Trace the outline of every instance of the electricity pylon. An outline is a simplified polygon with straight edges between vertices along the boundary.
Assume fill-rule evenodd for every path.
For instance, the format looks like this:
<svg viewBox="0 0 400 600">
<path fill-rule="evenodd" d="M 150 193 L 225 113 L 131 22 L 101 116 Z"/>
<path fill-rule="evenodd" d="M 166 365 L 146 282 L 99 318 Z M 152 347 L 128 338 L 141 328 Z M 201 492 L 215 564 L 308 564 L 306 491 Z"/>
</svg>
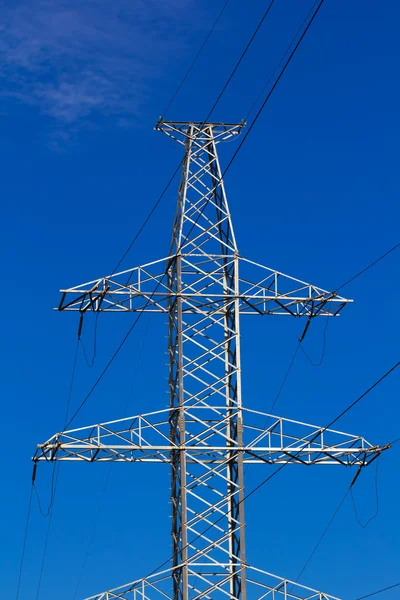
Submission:
<svg viewBox="0 0 400 600">
<path fill-rule="evenodd" d="M 310 322 L 316 316 L 335 317 L 349 300 L 245 259 L 238 252 L 217 153 L 217 144 L 240 134 L 242 124 L 167 122 L 160 120 L 155 128 L 181 143 L 185 150 L 170 252 L 166 258 L 62 291 L 60 310 L 76 311 L 82 315 L 88 312 L 155 312 L 168 314 L 169 332 L 169 375 L 170 409 L 59 433 L 38 447 L 34 460 L 105 462 L 111 461 L 168 463 L 171 469 L 172 533 L 173 552 L 169 569 L 121 587 L 93 596 L 92 600 L 130 599 L 213 600 L 225 598 L 236 600 L 272 598 L 276 600 L 301 599 L 330 599 L 334 598 L 247 565 L 245 549 L 244 487 L 243 468 L 245 463 L 274 465 L 287 463 L 362 466 L 374 460 L 384 448 L 371 445 L 363 438 L 261 413 L 242 406 L 240 343 L 240 314 L 304 317 Z"/>
</svg>

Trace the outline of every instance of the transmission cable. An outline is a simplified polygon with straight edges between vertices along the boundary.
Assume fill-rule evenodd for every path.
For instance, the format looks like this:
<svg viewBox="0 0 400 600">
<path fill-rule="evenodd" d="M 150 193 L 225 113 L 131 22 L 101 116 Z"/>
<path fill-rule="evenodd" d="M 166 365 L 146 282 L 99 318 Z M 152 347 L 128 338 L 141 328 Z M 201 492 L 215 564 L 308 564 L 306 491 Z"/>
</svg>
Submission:
<svg viewBox="0 0 400 600">
<path fill-rule="evenodd" d="M 305 563 L 294 581 L 297 583 L 300 579 L 309 564 L 324 538 L 339 512 L 341 508 L 349 494 L 353 497 L 352 489 L 357 479 L 360 472 L 360 468 L 356 474 L 353 478 L 344 495 L 335 510 L 332 516 L 329 521 L 312 550 Z M 379 508 L 378 497 L 378 488 L 377 477 L 380 458 L 378 454 L 375 478 L 375 484 L 377 504 L 377 509 L 375 513 L 368 521 L 365 526 L 360 523 L 364 528 L 377 516 Z"/>
<path fill-rule="evenodd" d="M 35 485 L 36 467 L 36 463 L 33 470 L 29 500 L 24 537 L 17 588 L 16 596 L 16 600 L 19 600 L 19 595 L 26 549 L 28 532 L 31 513 L 33 494 L 35 491 L 40 511 L 43 517 L 50 516 L 50 522 L 51 520 L 51 513 L 54 501 L 58 479 L 58 472 L 55 480 L 55 469 L 53 469 L 51 484 L 51 491 L 49 505 L 46 512 L 43 511 L 37 489 Z M 73 363 L 66 409 L 65 422 L 67 421 L 75 378 L 79 345 L 79 340 L 77 340 Z M 44 555 L 42 561 L 42 573 L 44 562 Z M 47 536 L 48 537 L 50 526 L 49 522 Z"/>
<path fill-rule="evenodd" d="M 88 356 L 85 345 L 82 339 L 81 335 L 78 335 L 78 342 L 81 344 L 86 364 L 88 368 L 92 368 L 94 365 L 97 353 L 97 340 L 98 324 L 99 312 L 96 313 L 95 321 L 93 337 L 93 352 L 91 360 L 89 362 Z"/>
<path fill-rule="evenodd" d="M 365 273 L 371 268 L 377 264 L 389 255 L 398 248 L 400 247 L 400 241 L 383 254 L 369 264 L 364 268 L 342 284 L 336 288 L 332 295 L 336 295 L 338 291 L 351 283 Z M 323 349 L 321 354 L 321 358 L 319 363 L 314 363 L 304 348 L 301 344 L 303 340 L 301 338 L 300 347 L 303 353 L 307 358 L 312 366 L 321 366 L 324 357 L 326 346 L 326 332 L 329 320 L 329 318 L 327 315 L 327 321 L 325 326 L 324 333 Z"/>
<path fill-rule="evenodd" d="M 357 598 L 354 600 L 363 600 L 384 592 L 395 588 L 400 586 L 400 582 L 397 583 L 392 585 L 373 592 L 363 596 Z"/>
<path fill-rule="evenodd" d="M 306 561 L 304 565 L 295 579 L 295 583 L 299 582 L 300 579 L 314 555 L 325 536 L 336 517 L 349 494 L 354 481 L 354 478 L 334 512 L 328 523 L 311 552 Z"/>
<path fill-rule="evenodd" d="M 130 251 L 151 218 L 153 214 L 159 205 L 164 196 L 181 167 L 183 160 L 179 162 L 179 163 L 170 179 L 150 211 L 129 245 L 120 259 L 112 271 L 111 275 L 115 274 L 117 270 L 127 255 Z"/>
<path fill-rule="evenodd" d="M 73 600 L 76 600 L 81 582 L 83 577 L 87 562 L 93 542 L 99 519 L 111 475 L 112 464 L 110 464 L 106 476 L 103 489 L 91 532 L 87 549 L 84 558 L 74 593 Z M 132 381 L 123 412 L 123 419 L 127 416 L 129 404 L 133 391 L 142 357 L 151 319 L 148 319 L 139 353 Z"/>
<path fill-rule="evenodd" d="M 39 577 L 36 594 L 35 600 L 38 600 L 40 592 L 45 563 L 48 548 L 48 544 L 50 535 L 52 520 L 54 512 L 54 503 L 57 486 L 58 478 L 60 470 L 60 463 L 57 463 L 57 471 L 56 475 L 55 488 L 52 505 L 49 510 L 49 517 L 46 534 L 45 542 L 43 552 L 41 565 Z"/>
<path fill-rule="evenodd" d="M 296 39 L 299 35 L 310 16 L 315 7 L 319 0 L 316 0 L 312 6 L 309 11 L 296 33 L 287 47 L 284 53 L 276 66 L 273 71 L 270 77 L 267 81 L 246 115 L 245 120 L 247 121 L 250 115 L 264 94 L 268 86 L 272 80 L 275 74 L 283 62 L 285 57 L 288 53 L 293 45 Z"/>
<path fill-rule="evenodd" d="M 58 478 L 58 473 L 55 473 L 55 463 L 53 466 L 51 481 L 51 487 L 49 504 L 47 509 L 45 512 L 43 509 L 39 494 L 35 483 L 36 475 L 36 470 L 37 462 L 34 465 L 32 480 L 32 484 L 37 500 L 40 513 L 42 517 L 47 517 L 50 515 L 53 504 L 57 486 Z M 72 370 L 65 415 L 64 424 L 64 430 L 68 421 L 68 417 L 72 396 L 73 388 L 75 380 L 80 339 L 78 337 L 75 350 Z"/>
<path fill-rule="evenodd" d="M 33 486 L 31 486 L 28 507 L 26 522 L 25 527 L 22 552 L 20 563 L 19 573 L 17 587 L 16 596 L 16 600 L 20 599 L 19 598 L 20 587 L 22 578 L 23 567 L 25 558 L 27 539 L 31 512 L 33 495 Z"/>
<path fill-rule="evenodd" d="M 358 513 L 354 497 L 353 492 L 351 488 L 350 489 L 351 498 L 354 511 L 355 518 L 359 526 L 366 529 L 372 520 L 373 520 L 378 516 L 379 512 L 379 504 L 378 481 L 378 475 L 379 459 L 378 459 L 376 468 L 375 481 L 376 508 L 375 513 L 364 523 L 361 522 L 358 516 Z"/>
<path fill-rule="evenodd" d="M 359 277 L 379 262 L 398 248 L 400 247 L 400 242 L 396 244 L 382 255 L 375 260 L 366 267 L 337 288 L 336 288 L 335 292 L 339 291 L 341 289 L 349 284 Z"/>
<path fill-rule="evenodd" d="M 273 5 L 276 0 L 272 0 L 268 6 L 250 38 L 242 53 L 232 71 L 225 83 L 221 91 L 202 124 L 208 121 L 209 118 L 214 111 L 221 98 L 224 93 L 244 58 L 263 24 Z"/>
<path fill-rule="evenodd" d="M 295 351 L 292 357 L 288 368 L 285 374 L 277 393 L 272 405 L 271 406 L 269 410 L 269 414 L 271 414 L 275 407 L 277 403 L 285 385 L 291 371 L 295 362 L 296 357 L 300 348 L 300 342 L 299 342 L 296 347 Z"/>
<path fill-rule="evenodd" d="M 170 265 L 169 261 L 167 266 L 156 286 L 147 299 L 145 304 L 141 310 L 114 352 L 104 368 L 89 391 L 64 427 L 63 432 L 68 428 L 79 413 L 97 387 L 112 364 L 127 340 L 152 300 L 164 279 L 167 274 Z"/>
<path fill-rule="evenodd" d="M 243 136 L 238 146 L 221 176 L 214 185 L 215 190 L 222 181 L 252 130 L 258 120 L 266 105 L 294 56 L 301 43 L 318 13 L 324 1 L 325 0 L 319 0 L 319 3 L 308 22 L 301 35 L 292 51 L 288 57 L 261 106 L 245 134 Z M 190 230 L 185 239 L 189 237 L 193 229 L 197 224 L 202 212 L 200 211 Z M 267 10 L 271 8 L 270 4 Z"/>
<path fill-rule="evenodd" d="M 199 49 L 197 53 L 185 74 L 172 97 L 163 112 L 163 116 L 165 116 L 178 94 L 185 82 L 193 68 L 203 50 L 216 27 L 226 8 L 228 4 L 229 0 L 226 0 L 221 10 L 218 14 L 215 21 Z"/>
<path fill-rule="evenodd" d="M 299 347 L 309 362 L 313 367 L 320 367 L 322 364 L 324 359 L 326 348 L 326 344 L 327 330 L 330 318 L 328 314 L 326 317 L 326 321 L 323 332 L 323 345 L 320 358 L 318 362 L 314 362 L 304 348 L 302 344 L 303 340 L 299 340 Z"/>
<path fill-rule="evenodd" d="M 333 425 L 362 400 L 397 368 L 400 366 L 400 361 L 398 361 L 366 390 L 354 401 L 327 425 L 318 430 L 316 434 L 305 442 L 304 446 L 294 453 L 289 461 L 280 465 L 272 474 L 268 476 L 243 497 L 238 503 L 239 505 L 252 496 L 264 486 L 269 481 L 281 471 L 296 458 L 301 454 L 302 450 L 312 443 L 319 436 Z M 182 551 L 188 547 L 201 537 L 202 537 L 213 527 L 219 523 L 223 519 L 227 516 L 224 514 L 212 523 L 202 532 L 197 535 L 174 555 L 158 566 L 143 579 L 147 579 L 172 560 L 179 557 Z M 354 483 L 364 465 L 360 465 L 357 473 L 353 480 Z M 268 460 L 260 456 L 254 455 L 259 459 L 269 464 Z M 255 454 L 246 449 L 247 454 Z M 360 598 L 355 600 L 361 600 Z"/>
</svg>

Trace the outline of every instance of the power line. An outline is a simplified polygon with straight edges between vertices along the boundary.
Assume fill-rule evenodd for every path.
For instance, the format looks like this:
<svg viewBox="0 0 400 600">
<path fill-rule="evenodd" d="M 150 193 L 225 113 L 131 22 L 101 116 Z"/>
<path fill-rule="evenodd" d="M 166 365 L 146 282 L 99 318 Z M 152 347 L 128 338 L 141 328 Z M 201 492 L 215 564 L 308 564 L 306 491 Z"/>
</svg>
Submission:
<svg viewBox="0 0 400 600">
<path fill-rule="evenodd" d="M 271 414 L 275 407 L 282 392 L 291 371 L 295 362 L 296 357 L 300 348 L 300 342 L 299 342 L 296 347 L 295 351 L 292 357 L 288 368 L 285 374 L 277 393 L 273 403 L 270 409 L 269 410 L 269 414 Z"/>
<path fill-rule="evenodd" d="M 351 489 L 353 483 L 351 483 L 334 512 L 323 532 L 320 536 L 318 540 L 307 559 L 304 565 L 297 576 L 295 582 L 297 583 L 300 579 L 314 555 L 329 529 L 335 519 L 346 499 Z"/>
<path fill-rule="evenodd" d="M 147 215 L 145 219 L 137 232 L 131 242 L 118 262 L 114 268 L 111 274 L 112 275 L 115 273 L 141 234 L 154 213 L 164 196 L 178 172 L 182 164 L 182 161 L 180 161 L 173 174 L 165 187 L 150 211 Z"/>
<path fill-rule="evenodd" d="M 200 55 L 207 43 L 217 25 L 225 10 L 228 4 L 229 0 L 226 0 L 214 23 L 208 33 L 201 46 L 185 74 L 172 97 L 163 112 L 163 116 L 165 116 L 185 82 L 187 78 L 192 70 Z"/>
<path fill-rule="evenodd" d="M 276 0 L 271 0 L 271 1 L 260 20 L 243 51 L 232 71 L 225 83 L 221 91 L 209 112 L 203 123 L 208 121 L 209 118 L 215 109 L 220 100 L 222 96 L 225 92 L 228 86 L 248 51 L 258 33 L 270 11 L 275 1 Z"/>
<path fill-rule="evenodd" d="M 164 272 L 153 291 L 149 296 L 144 306 L 123 338 L 116 349 L 101 373 L 98 377 L 85 397 L 64 427 L 63 432 L 67 429 L 86 403 L 108 370 L 129 337 L 152 300 L 168 271 L 169 262 Z"/>
<path fill-rule="evenodd" d="M 94 538 L 105 497 L 111 475 L 111 471 L 112 465 L 110 464 L 108 469 L 102 493 L 94 521 L 87 549 L 84 558 L 76 586 L 74 596 L 74 600 L 77 598 L 78 593 L 85 569 Z M 123 417 L 124 419 L 127 415 L 129 404 L 133 391 L 144 349 L 145 343 L 149 328 L 150 320 L 148 319 L 138 357 L 135 370 L 123 413 Z"/>
<path fill-rule="evenodd" d="M 400 360 L 389 369 L 389 370 L 376 381 L 352 403 L 345 409 L 332 421 L 323 429 L 329 428 L 334 424 L 348 412 L 365 397 L 376 387 L 400 366 Z"/>
<path fill-rule="evenodd" d="M 64 423 L 64 428 L 68 420 L 69 411 L 72 397 L 73 388 L 75 380 L 76 371 L 77 363 L 79 348 L 79 344 L 80 340 L 78 335 L 74 357 L 72 372 L 71 376 L 68 396 L 65 416 Z"/>
<path fill-rule="evenodd" d="M 295 46 L 284 64 L 284 65 L 266 97 L 252 122 L 240 142 L 237 148 L 220 178 L 215 184 L 214 189 L 220 184 L 235 159 L 260 116 L 272 94 L 276 88 L 279 82 L 294 56 L 297 50 L 309 29 L 320 9 L 324 1 L 325 0 L 319 0 L 319 3 L 312 15 Z M 202 213 L 200 211 L 197 217 L 187 235 L 186 239 L 188 238 L 193 229 L 196 225 Z M 271 8 L 270 4 L 267 10 Z M 214 108 L 208 113 L 211 114 L 211 113 Z M 263 18 L 265 18 L 265 14 Z"/>
<path fill-rule="evenodd" d="M 95 319 L 94 331 L 93 338 L 93 350 L 92 359 L 89 361 L 85 345 L 80 335 L 78 335 L 78 340 L 81 344 L 85 360 L 86 363 L 88 368 L 92 368 L 94 365 L 97 353 L 97 336 L 98 324 L 99 312 L 97 312 Z"/>
<path fill-rule="evenodd" d="M 253 128 L 278 84 L 294 56 L 297 50 L 322 6 L 324 0 L 320 0 L 319 3 L 308 22 L 295 46 L 284 64 L 284 65 L 262 104 L 256 115 L 242 139 L 232 157 L 222 176 L 224 176 L 234 160 Z"/>
<path fill-rule="evenodd" d="M 350 494 L 353 499 L 352 489 L 355 483 L 358 478 L 362 466 L 361 466 L 352 480 L 344 495 L 340 501 L 328 523 L 324 529 L 318 540 L 313 548 L 304 565 L 295 580 L 295 582 L 298 582 L 309 564 L 320 545 L 325 536 L 335 519 L 350 492 Z M 377 478 L 380 455 L 378 455 L 376 471 L 375 478 L 375 488 L 376 492 L 377 508 L 375 514 L 369 519 L 365 525 L 363 525 L 359 522 L 357 516 L 357 522 L 365 528 L 378 514 L 379 510 L 378 489 L 378 485 Z"/>
<path fill-rule="evenodd" d="M 338 287 L 331 293 L 336 294 L 340 290 L 355 280 L 393 252 L 400 247 L 400 242 L 399 242 L 364 268 L 342 284 Z M 329 322 L 329 318 L 327 316 L 327 321 L 325 326 L 324 333 L 323 349 L 321 354 L 321 358 L 318 363 L 314 363 L 302 345 L 301 340 L 300 347 L 303 353 L 309 361 L 312 366 L 321 366 L 324 356 L 326 348 L 326 335 L 327 327 Z"/>
<path fill-rule="evenodd" d="M 323 346 L 320 359 L 317 363 L 314 362 L 304 348 L 302 344 L 303 340 L 299 341 L 299 347 L 308 360 L 310 364 L 314 367 L 320 367 L 322 364 L 324 359 L 326 348 L 326 338 L 327 330 L 329 322 L 329 316 L 327 316 L 325 325 L 323 333 Z"/>
<path fill-rule="evenodd" d="M 27 538 L 29 527 L 33 495 L 33 484 L 31 487 L 28 505 L 28 508 L 26 521 L 23 542 L 22 554 L 21 556 L 19 572 L 17 587 L 16 596 L 16 600 L 20 599 L 19 598 L 20 587 L 22 578 L 23 567 L 24 563 L 26 550 Z"/>
<path fill-rule="evenodd" d="M 373 592 L 369 594 L 357 598 L 354 600 L 363 600 L 367 598 L 369 598 L 373 596 L 395 588 L 400 586 L 400 582 L 397 583 L 392 585 Z"/>
<path fill-rule="evenodd" d="M 386 252 L 363 269 L 344 283 L 337 288 L 336 288 L 335 292 L 339 291 L 341 289 L 349 284 L 359 277 L 387 256 L 398 248 L 400 247 L 400 242 L 396 244 Z"/>
<path fill-rule="evenodd" d="M 107 473 L 103 489 L 98 507 L 92 528 L 87 549 L 84 558 L 74 593 L 73 600 L 76 600 L 87 562 L 97 526 L 98 521 L 104 501 L 105 497 L 111 474 L 111 469 L 112 465 L 110 463 Z"/>
<path fill-rule="evenodd" d="M 352 489 L 350 486 L 350 491 L 355 517 L 358 524 L 365 530 L 372 520 L 376 518 L 379 513 L 379 501 L 378 484 L 378 480 L 379 456 L 378 458 L 375 476 L 375 485 L 376 505 L 376 509 L 374 514 L 367 520 L 365 524 L 361 522 L 359 518 L 355 501 Z"/>
<path fill-rule="evenodd" d="M 19 600 L 19 595 L 24 561 L 25 557 L 28 531 L 31 513 L 33 494 L 35 492 L 40 512 L 44 518 L 50 514 L 46 539 L 47 539 L 50 531 L 51 519 L 51 514 L 57 487 L 58 477 L 58 471 L 55 479 L 55 468 L 53 468 L 50 499 L 48 509 L 46 513 L 42 510 L 39 494 L 35 485 L 36 469 L 36 463 L 33 470 L 30 493 L 24 537 L 23 547 L 20 565 L 16 596 L 16 600 Z M 65 424 L 67 421 L 75 378 L 78 354 L 79 346 L 79 340 L 78 338 L 75 351 L 72 370 L 65 416 Z M 47 546 L 47 542 L 46 541 L 45 548 L 42 560 L 42 565 L 39 583 L 39 589 L 44 564 L 45 554 Z"/>
<path fill-rule="evenodd" d="M 54 510 L 54 501 L 57 487 L 57 483 L 59 474 L 59 467 L 60 463 L 58 463 L 54 492 L 53 501 L 49 510 L 50 514 L 48 522 L 46 535 L 40 571 L 35 600 L 38 600 L 40 592 L 45 563 L 47 553 L 51 527 Z"/>
<path fill-rule="evenodd" d="M 49 504 L 46 512 L 43 510 L 39 494 L 36 487 L 35 482 L 36 471 L 34 465 L 34 472 L 32 480 L 32 485 L 35 492 L 38 504 L 39 509 L 41 516 L 45 518 L 49 516 L 52 508 L 55 495 L 56 485 L 58 477 L 58 473 L 56 473 L 56 463 L 54 463 L 53 468 L 51 482 L 51 487 Z"/>
<path fill-rule="evenodd" d="M 313 10 L 318 2 L 318 0 L 316 0 L 310 9 L 308 13 L 290 43 L 287 47 L 284 53 L 266 83 L 257 97 L 255 101 L 247 113 L 245 119 L 247 120 L 249 116 L 253 111 L 255 107 L 258 103 L 280 66 L 282 64 L 285 57 L 288 53 L 290 49 L 293 45 L 296 39 L 299 35 L 305 24 L 312 13 Z"/>
</svg>

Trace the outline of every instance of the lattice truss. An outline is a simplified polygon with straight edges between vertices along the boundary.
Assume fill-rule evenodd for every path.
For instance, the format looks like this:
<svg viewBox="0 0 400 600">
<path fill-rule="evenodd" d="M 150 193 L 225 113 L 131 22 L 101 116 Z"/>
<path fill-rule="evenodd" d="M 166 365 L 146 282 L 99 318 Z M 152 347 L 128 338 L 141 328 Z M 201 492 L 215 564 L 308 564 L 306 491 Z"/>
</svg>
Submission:
<svg viewBox="0 0 400 600">
<path fill-rule="evenodd" d="M 249 566 L 246 560 L 245 549 L 243 464 L 248 463 L 270 465 L 290 463 L 363 466 L 375 459 L 383 449 L 367 442 L 364 438 L 254 411 L 242 406 L 239 327 L 241 314 L 272 314 L 298 317 L 337 316 L 349 300 L 243 258 L 238 253 L 217 153 L 217 144 L 239 134 L 242 124 L 171 123 L 160 121 L 157 128 L 183 145 L 185 150 L 170 252 L 164 259 L 62 291 L 60 310 L 104 312 L 160 312 L 168 314 L 170 409 L 59 433 L 37 448 L 34 461 L 165 462 L 171 470 L 172 532 L 173 551 L 170 569 L 96 596 L 92 600 L 169 598 L 176 600 L 258 599 L 334 599 L 329 596 Z"/>
</svg>

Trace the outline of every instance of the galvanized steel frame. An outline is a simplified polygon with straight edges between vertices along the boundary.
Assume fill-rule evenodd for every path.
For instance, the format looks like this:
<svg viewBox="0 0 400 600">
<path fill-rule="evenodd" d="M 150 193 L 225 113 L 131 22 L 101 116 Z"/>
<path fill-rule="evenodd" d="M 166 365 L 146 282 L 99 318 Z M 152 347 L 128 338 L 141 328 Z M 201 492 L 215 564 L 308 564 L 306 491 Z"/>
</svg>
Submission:
<svg viewBox="0 0 400 600">
<path fill-rule="evenodd" d="M 296 599 L 336 600 L 330 596 L 249 566 L 245 554 L 244 486 L 243 464 L 336 464 L 360 467 L 374 460 L 384 448 L 371 445 L 363 438 L 246 409 L 242 405 L 239 314 L 269 314 L 311 318 L 318 316 L 335 317 L 350 300 L 245 259 L 238 252 L 218 157 L 217 144 L 239 134 L 243 124 L 167 122 L 160 120 L 155 128 L 184 145 L 185 151 L 170 252 L 166 258 L 64 290 L 58 309 L 80 312 L 159 312 L 169 314 L 169 371 L 170 409 L 59 433 L 37 448 L 34 461 L 143 462 L 165 462 L 171 467 L 172 532 L 173 554 L 170 569 L 113 590 L 94 596 L 89 600 L 168 598 L 175 600 L 219 599 L 246 600 L 246 584 L 250 589 L 248 598 L 283 600 Z M 243 268 L 248 272 L 244 278 L 238 270 Z"/>
</svg>

